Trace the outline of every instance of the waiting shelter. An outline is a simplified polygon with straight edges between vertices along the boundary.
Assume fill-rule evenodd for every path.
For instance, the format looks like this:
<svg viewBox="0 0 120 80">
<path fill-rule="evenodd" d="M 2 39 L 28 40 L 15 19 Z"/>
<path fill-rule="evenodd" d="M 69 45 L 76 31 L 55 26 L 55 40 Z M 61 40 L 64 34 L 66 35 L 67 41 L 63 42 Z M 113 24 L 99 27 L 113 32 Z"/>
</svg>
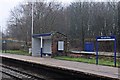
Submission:
<svg viewBox="0 0 120 80">
<path fill-rule="evenodd" d="M 65 55 L 67 46 L 66 42 L 67 44 L 67 38 L 64 34 L 57 32 L 51 32 L 53 33 L 49 33 L 37 34 L 33 34 L 32 39 L 32 56 L 42 56 L 40 57 L 45 56 L 50 56 L 48 55 L 52 56 L 61 55 Z"/>
</svg>

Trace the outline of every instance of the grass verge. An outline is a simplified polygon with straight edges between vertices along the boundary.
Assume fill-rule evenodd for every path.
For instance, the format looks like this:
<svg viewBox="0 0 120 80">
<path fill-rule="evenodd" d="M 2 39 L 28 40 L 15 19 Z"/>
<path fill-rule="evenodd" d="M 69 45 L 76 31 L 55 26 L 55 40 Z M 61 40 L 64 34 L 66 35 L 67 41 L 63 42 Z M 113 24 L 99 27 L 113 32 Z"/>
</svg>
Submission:
<svg viewBox="0 0 120 80">
<path fill-rule="evenodd" d="M 81 62 L 92 64 L 96 64 L 96 59 L 94 58 L 78 58 L 66 56 L 61 56 L 57 57 L 54 57 L 55 59 L 64 60 L 72 61 Z M 99 59 L 99 65 L 110 66 L 114 66 L 114 61 L 113 60 L 103 59 Z M 118 66 L 118 60 L 117 62 L 117 68 Z"/>
<path fill-rule="evenodd" d="M 30 55 L 27 51 L 19 50 L 6 50 L 6 53 L 15 54 L 21 55 L 25 55 L 30 56 Z"/>
</svg>

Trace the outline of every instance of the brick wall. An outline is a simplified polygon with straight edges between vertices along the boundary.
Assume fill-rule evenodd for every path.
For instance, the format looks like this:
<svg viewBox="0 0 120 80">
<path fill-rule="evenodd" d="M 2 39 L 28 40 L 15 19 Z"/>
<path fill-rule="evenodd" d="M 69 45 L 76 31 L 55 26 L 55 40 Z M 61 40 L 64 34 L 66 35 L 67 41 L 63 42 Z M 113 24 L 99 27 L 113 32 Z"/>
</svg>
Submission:
<svg viewBox="0 0 120 80">
<path fill-rule="evenodd" d="M 66 55 L 67 45 L 67 37 L 65 35 L 58 33 L 57 33 L 53 35 L 52 38 L 52 57 L 59 55 Z M 58 51 L 58 41 L 64 41 L 64 51 Z"/>
</svg>

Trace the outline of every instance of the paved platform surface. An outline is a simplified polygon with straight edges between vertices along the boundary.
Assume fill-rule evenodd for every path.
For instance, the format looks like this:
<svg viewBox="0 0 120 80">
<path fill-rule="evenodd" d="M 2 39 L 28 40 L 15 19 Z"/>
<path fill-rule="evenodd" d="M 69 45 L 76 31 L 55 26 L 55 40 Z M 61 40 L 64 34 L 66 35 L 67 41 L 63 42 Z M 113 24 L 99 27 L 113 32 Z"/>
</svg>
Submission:
<svg viewBox="0 0 120 80">
<path fill-rule="evenodd" d="M 58 60 L 51 58 L 43 58 L 39 57 L 25 56 L 21 55 L 9 54 L 5 54 L 1 53 L 0 55 L 1 57 L 5 57 L 21 60 L 31 62 L 41 64 L 50 66 L 54 67 L 58 67 L 72 70 L 77 71 L 83 72 L 86 73 L 93 74 L 105 77 L 116 78 L 120 79 L 118 76 L 119 75 L 120 75 L 118 72 L 118 71 L 120 68 L 105 66 L 97 65 L 93 64 L 89 64 L 80 62 L 66 61 L 62 60 Z"/>
</svg>

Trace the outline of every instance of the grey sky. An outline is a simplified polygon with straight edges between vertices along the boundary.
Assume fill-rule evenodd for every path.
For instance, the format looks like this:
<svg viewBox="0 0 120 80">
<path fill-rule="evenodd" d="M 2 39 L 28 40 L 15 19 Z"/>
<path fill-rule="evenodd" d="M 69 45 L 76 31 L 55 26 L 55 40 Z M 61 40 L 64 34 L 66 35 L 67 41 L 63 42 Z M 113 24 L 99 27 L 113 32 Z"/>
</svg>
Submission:
<svg viewBox="0 0 120 80">
<path fill-rule="evenodd" d="M 26 1 L 24 0 L 0 0 L 0 26 L 1 26 L 3 30 L 5 30 L 7 26 L 6 23 L 10 15 L 10 10 L 14 9 L 14 7 L 21 3 L 24 3 Z M 60 0 L 58 1 L 63 1 L 67 3 L 68 2 L 71 0 Z M 57 0 L 55 0 L 55 1 L 56 1 Z M 0 30 L 1 30 L 1 29 L 0 28 Z"/>
<path fill-rule="evenodd" d="M 23 1 L 25 2 L 25 0 L 6 0 L 0 0 L 0 25 L 3 29 L 4 31 L 6 28 L 6 23 L 10 15 L 10 10 L 11 10 L 20 3 L 22 2 L 23 4 Z M 108 0 L 53 0 L 55 1 L 64 2 L 65 3 L 69 3 L 71 1 L 110 1 Z M 114 0 L 109 0 L 112 1 Z M 30 0 L 26 0 L 28 1 Z"/>
<path fill-rule="evenodd" d="M 6 28 L 6 22 L 9 17 L 10 13 L 10 10 L 14 8 L 15 6 L 19 4 L 19 2 L 23 1 L 21 0 L 0 0 L 0 25 L 3 29 L 4 31 Z"/>
</svg>

